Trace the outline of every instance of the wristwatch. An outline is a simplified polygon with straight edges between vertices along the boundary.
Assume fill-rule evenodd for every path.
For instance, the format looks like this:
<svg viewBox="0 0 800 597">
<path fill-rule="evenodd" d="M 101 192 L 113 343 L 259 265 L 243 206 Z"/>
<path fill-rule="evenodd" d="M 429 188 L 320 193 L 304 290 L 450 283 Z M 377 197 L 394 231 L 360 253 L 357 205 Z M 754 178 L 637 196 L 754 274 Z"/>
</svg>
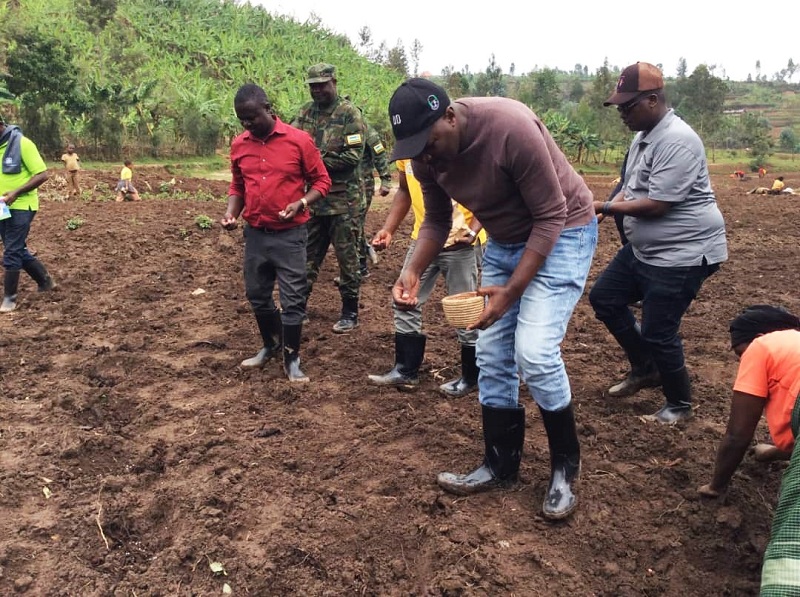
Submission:
<svg viewBox="0 0 800 597">
<path fill-rule="evenodd" d="M 467 233 L 469 237 L 474 240 L 477 236 L 478 233 L 475 231 L 471 229 Z"/>
</svg>

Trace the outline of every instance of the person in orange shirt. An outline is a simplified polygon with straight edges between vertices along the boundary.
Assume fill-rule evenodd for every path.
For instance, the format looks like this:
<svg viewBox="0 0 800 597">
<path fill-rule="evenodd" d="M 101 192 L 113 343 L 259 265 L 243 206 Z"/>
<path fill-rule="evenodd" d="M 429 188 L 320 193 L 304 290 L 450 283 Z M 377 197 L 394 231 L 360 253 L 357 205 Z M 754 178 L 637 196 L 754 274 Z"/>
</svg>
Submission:
<svg viewBox="0 0 800 597">
<path fill-rule="evenodd" d="M 795 441 L 792 425 L 793 412 L 800 390 L 800 319 L 782 308 L 768 305 L 754 305 L 747 308 L 730 323 L 731 347 L 741 360 L 733 390 L 733 398 L 726 433 L 718 449 L 711 482 L 699 488 L 699 494 L 716 499 L 726 489 L 749 447 L 762 414 L 765 415 L 774 445 L 758 444 L 755 454 L 759 460 L 787 459 L 794 449 Z"/>
<path fill-rule="evenodd" d="M 748 448 L 763 411 L 775 446 L 759 444 L 755 457 L 760 460 L 789 459 L 789 464 L 782 479 L 777 506 L 774 513 L 769 542 L 764 553 L 761 577 L 761 595 L 783 595 L 796 594 L 797 580 L 800 576 L 800 555 L 797 550 L 798 524 L 800 516 L 800 449 L 795 449 L 795 438 L 800 431 L 800 319 L 782 308 L 765 305 L 756 305 L 747 308 L 730 323 L 731 347 L 741 360 L 733 390 L 733 400 L 727 430 L 719 449 L 711 483 L 697 489 L 702 496 L 716 498 L 725 490 Z"/>
</svg>

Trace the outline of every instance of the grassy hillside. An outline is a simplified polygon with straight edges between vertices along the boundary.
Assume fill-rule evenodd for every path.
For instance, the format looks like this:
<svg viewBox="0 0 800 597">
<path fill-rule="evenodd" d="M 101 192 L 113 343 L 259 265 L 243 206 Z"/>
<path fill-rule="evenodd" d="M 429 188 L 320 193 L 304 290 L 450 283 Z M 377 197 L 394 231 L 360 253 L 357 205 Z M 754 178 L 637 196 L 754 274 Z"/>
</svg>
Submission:
<svg viewBox="0 0 800 597">
<path fill-rule="evenodd" d="M 769 122 L 773 139 L 778 139 L 782 130 L 790 127 L 800 139 L 800 92 L 797 85 L 789 85 L 784 83 L 766 82 L 732 82 L 730 85 L 731 91 L 725 102 L 725 108 L 729 110 L 742 110 L 762 114 Z"/>
<path fill-rule="evenodd" d="M 37 114 L 56 122 L 62 137 L 78 140 L 83 146 L 94 145 L 99 153 L 113 145 L 135 152 L 203 152 L 241 129 L 233 113 L 232 99 L 239 85 L 254 81 L 266 89 L 280 117 L 288 121 L 309 97 L 305 77 L 309 65 L 327 61 L 338 67 L 339 92 L 350 95 L 379 129 L 388 132 L 387 103 L 392 90 L 401 82 L 403 76 L 359 56 L 348 39 L 319 26 L 302 24 L 289 19 L 272 17 L 264 8 L 224 0 L 21 0 L 0 6 L 0 32 L 5 41 L 0 52 L 9 85 L 23 85 L 14 107 L 24 113 L 26 102 L 38 108 Z M 13 63 L 40 60 L 46 50 L 56 57 L 65 53 L 65 65 L 42 63 L 34 72 L 11 72 Z M 73 68 L 76 84 L 67 97 L 47 101 L 41 89 L 65 81 Z M 42 82 L 25 87 L 20 77 L 40 77 Z"/>
</svg>

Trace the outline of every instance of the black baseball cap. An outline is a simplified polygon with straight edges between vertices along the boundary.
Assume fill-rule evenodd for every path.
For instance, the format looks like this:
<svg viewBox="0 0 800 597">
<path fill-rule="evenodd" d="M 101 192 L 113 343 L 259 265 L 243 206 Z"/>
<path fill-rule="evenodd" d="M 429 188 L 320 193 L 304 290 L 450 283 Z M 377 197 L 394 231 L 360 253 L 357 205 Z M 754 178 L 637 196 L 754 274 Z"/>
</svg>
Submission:
<svg viewBox="0 0 800 597">
<path fill-rule="evenodd" d="M 435 122 L 444 115 L 447 108 L 450 104 L 450 100 L 445 90 L 439 86 L 424 78 L 411 78 L 400 85 L 393 95 L 389 103 L 389 112 L 393 132 L 396 142 L 391 155 L 391 161 L 417 157 L 424 149 L 431 129 Z"/>
</svg>

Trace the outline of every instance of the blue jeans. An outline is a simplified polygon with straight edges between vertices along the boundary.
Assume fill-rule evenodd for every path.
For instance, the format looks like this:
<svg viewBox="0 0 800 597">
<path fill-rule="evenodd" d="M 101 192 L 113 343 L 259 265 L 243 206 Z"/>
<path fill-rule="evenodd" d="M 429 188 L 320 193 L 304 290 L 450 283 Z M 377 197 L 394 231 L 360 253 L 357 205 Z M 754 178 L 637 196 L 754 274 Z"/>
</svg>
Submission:
<svg viewBox="0 0 800 597">
<path fill-rule="evenodd" d="M 0 237 L 4 245 L 3 260 L 3 267 L 8 271 L 17 271 L 23 269 L 25 264 L 35 259 L 28 251 L 26 243 L 32 222 L 37 212 L 29 210 L 21 210 L 10 208 L 11 217 L 0 221 Z"/>
<path fill-rule="evenodd" d="M 683 347 L 679 332 L 682 317 L 696 296 L 706 278 L 719 269 L 719 264 L 679 267 L 657 267 L 641 262 L 635 257 L 631 245 L 624 245 L 595 282 L 589 294 L 589 299 L 596 316 L 615 337 L 625 334 L 637 324 L 629 304 L 642 300 L 641 321 L 641 337 L 650 352 L 649 356 L 661 373 L 668 374 L 679 370 L 685 366 Z"/>
<path fill-rule="evenodd" d="M 496 323 L 480 332 L 477 345 L 480 403 L 497 408 L 511 408 L 517 406 L 519 395 L 519 376 L 523 378 L 535 402 L 546 411 L 558 411 L 568 406 L 571 400 L 571 390 L 560 349 L 572 313 L 583 292 L 597 243 L 597 221 L 593 219 L 588 225 L 563 230 L 554 248 L 523 294 Z M 483 261 L 482 286 L 505 285 L 513 273 L 526 249 L 525 243 L 503 244 L 489 238 Z"/>
</svg>

